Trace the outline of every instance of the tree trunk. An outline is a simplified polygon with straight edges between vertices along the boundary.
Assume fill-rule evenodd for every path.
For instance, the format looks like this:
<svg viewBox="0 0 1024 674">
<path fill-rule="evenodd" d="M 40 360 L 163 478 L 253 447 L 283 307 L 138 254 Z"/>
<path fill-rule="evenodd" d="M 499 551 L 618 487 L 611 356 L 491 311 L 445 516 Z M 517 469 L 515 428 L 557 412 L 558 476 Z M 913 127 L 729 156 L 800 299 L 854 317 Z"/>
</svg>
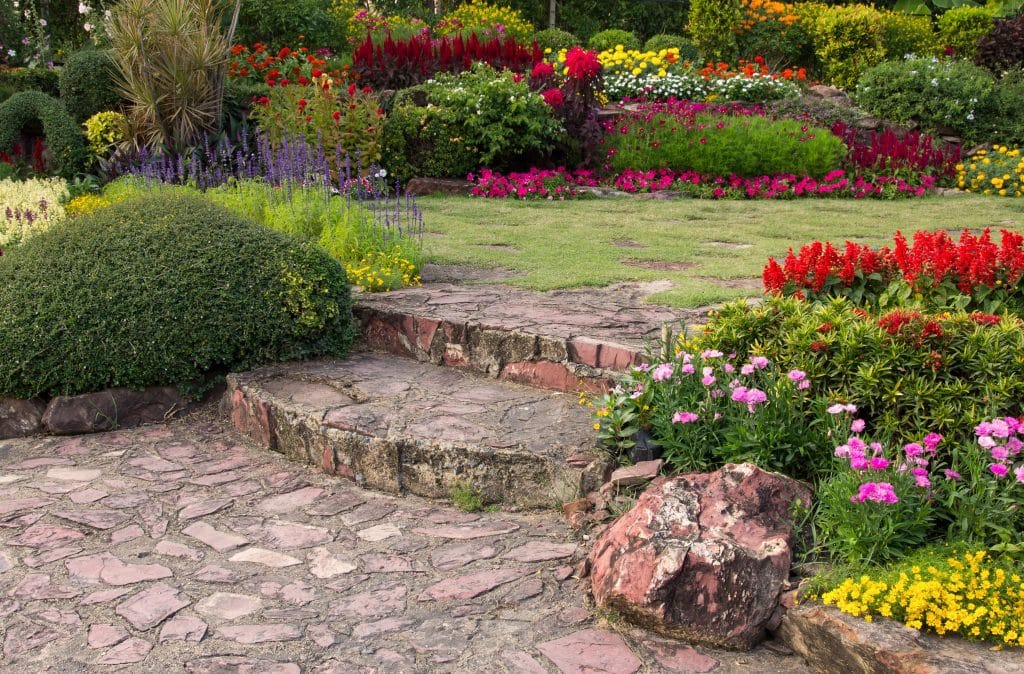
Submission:
<svg viewBox="0 0 1024 674">
<path fill-rule="evenodd" d="M 556 25 L 556 10 L 557 0 L 549 0 L 549 27 L 553 29 Z"/>
</svg>

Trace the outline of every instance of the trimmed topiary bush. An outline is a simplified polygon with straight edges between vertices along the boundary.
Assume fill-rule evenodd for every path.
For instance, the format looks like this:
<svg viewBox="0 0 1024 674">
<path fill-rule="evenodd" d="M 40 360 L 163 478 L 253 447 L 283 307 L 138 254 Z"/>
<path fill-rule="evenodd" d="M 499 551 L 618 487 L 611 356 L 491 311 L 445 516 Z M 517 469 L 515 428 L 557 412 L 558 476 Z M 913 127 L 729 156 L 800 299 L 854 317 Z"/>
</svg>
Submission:
<svg viewBox="0 0 1024 674">
<path fill-rule="evenodd" d="M 963 6 L 951 9 L 943 14 L 938 21 L 939 39 L 943 46 L 952 48 L 958 56 L 969 59 L 973 59 L 977 51 L 979 39 L 989 32 L 993 26 L 995 19 L 995 10 L 989 7 L 969 6 Z"/>
<path fill-rule="evenodd" d="M 590 49 L 601 51 L 614 50 L 617 45 L 622 45 L 625 50 L 638 50 L 640 47 L 640 41 L 634 33 L 625 30 L 613 29 L 609 29 L 594 34 L 589 40 L 587 45 Z"/>
<path fill-rule="evenodd" d="M 697 62 L 700 56 L 699 50 L 692 41 L 680 35 L 666 34 L 657 34 L 648 39 L 643 48 L 646 52 L 659 52 L 664 49 L 677 48 L 679 51 L 681 61 Z"/>
<path fill-rule="evenodd" d="M 0 151 L 10 151 L 19 140 L 25 127 L 37 121 L 40 125 L 59 174 L 68 178 L 83 170 L 88 156 L 82 130 L 59 100 L 38 91 L 23 91 L 12 96 L 0 105 Z"/>
<path fill-rule="evenodd" d="M 212 374 L 249 368 L 266 362 L 324 355 L 345 356 L 354 338 L 349 290 L 342 267 L 315 246 L 275 232 L 234 215 L 199 196 L 168 188 L 152 195 L 114 205 L 66 222 L 29 240 L 0 258 L 0 396 L 71 395 L 119 386 L 138 388 L 155 385 L 177 385 L 192 393 L 202 390 Z"/>
<path fill-rule="evenodd" d="M 733 62 L 739 54 L 735 30 L 739 26 L 742 16 L 742 6 L 740 0 L 692 0 L 687 28 L 689 34 L 699 49 L 704 60 Z"/>
<path fill-rule="evenodd" d="M 842 88 L 852 88 L 865 70 L 883 61 L 885 57 L 884 34 L 882 14 L 873 7 L 861 5 L 831 7 L 819 13 L 811 30 L 815 47 L 815 53 L 821 64 L 826 81 Z"/>
<path fill-rule="evenodd" d="M 579 38 L 570 32 L 557 28 L 549 28 L 536 32 L 533 37 L 534 41 L 543 49 L 550 49 L 556 53 L 562 49 L 567 49 L 582 44 Z"/>
<path fill-rule="evenodd" d="M 106 52 L 93 49 L 86 49 L 70 53 L 59 76 L 59 90 L 61 99 L 70 114 L 80 123 L 98 112 L 114 110 L 119 106 L 121 100 L 114 80 L 113 63 Z"/>
</svg>

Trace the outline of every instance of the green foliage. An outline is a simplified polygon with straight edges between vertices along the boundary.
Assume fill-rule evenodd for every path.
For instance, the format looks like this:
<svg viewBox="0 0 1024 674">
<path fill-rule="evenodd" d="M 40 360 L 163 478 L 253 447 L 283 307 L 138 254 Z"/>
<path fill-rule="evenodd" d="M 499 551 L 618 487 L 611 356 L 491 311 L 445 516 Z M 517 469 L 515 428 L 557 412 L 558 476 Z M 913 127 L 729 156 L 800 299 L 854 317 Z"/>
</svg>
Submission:
<svg viewBox="0 0 1024 674">
<path fill-rule="evenodd" d="M 235 42 L 242 44 L 252 44 L 259 42 L 277 47 L 294 45 L 302 35 L 305 43 L 315 48 L 326 47 L 339 51 L 345 46 L 346 24 L 330 11 L 331 4 L 329 0 L 289 0 L 285 2 L 278 0 L 243 0 L 241 8 Z"/>
<path fill-rule="evenodd" d="M 828 392 L 829 400 L 853 403 L 879 437 L 907 442 L 918 441 L 925 433 L 939 432 L 952 442 L 973 440 L 973 427 L 985 419 L 1019 413 L 1024 387 L 1024 361 L 1017 357 L 1024 345 L 1024 334 L 1017 320 L 1007 319 L 995 325 L 980 325 L 960 311 L 939 322 L 942 334 L 920 339 L 910 331 L 891 334 L 873 319 L 865 318 L 844 298 L 814 305 L 799 300 L 770 297 L 758 308 L 741 303 L 728 304 L 718 313 L 701 339 L 702 346 L 737 353 L 741 359 L 750 354 L 764 355 L 781 368 L 795 368 L 806 371 L 816 391 Z"/>
<path fill-rule="evenodd" d="M 881 13 L 872 7 L 860 5 L 831 7 L 819 13 L 811 29 L 813 37 L 816 55 L 819 59 L 825 80 L 842 88 L 852 88 L 865 70 L 881 62 L 885 56 L 883 23 Z"/>
<path fill-rule="evenodd" d="M 0 103 L 19 91 L 37 90 L 55 97 L 59 95 L 59 73 L 58 69 L 40 68 L 14 68 L 10 69 L 0 67 Z"/>
<path fill-rule="evenodd" d="M 740 0 L 692 0 L 689 16 L 688 32 L 699 49 L 704 59 L 710 61 L 722 61 L 731 62 L 735 60 L 738 52 L 735 30 L 742 17 L 742 9 Z"/>
<path fill-rule="evenodd" d="M 589 39 L 587 44 L 588 48 L 599 52 L 603 51 L 614 50 L 617 45 L 622 45 L 626 51 L 633 50 L 638 50 L 640 47 L 640 42 L 636 35 L 628 31 L 617 29 L 608 29 L 595 34 Z"/>
<path fill-rule="evenodd" d="M 979 39 L 989 32 L 992 28 L 995 20 L 995 10 L 989 7 L 969 6 L 964 6 L 951 9 L 943 14 L 938 21 L 939 39 L 943 46 L 951 47 L 957 55 L 967 59 L 973 59 L 977 51 Z"/>
<path fill-rule="evenodd" d="M 35 91 L 24 91 L 16 94 L 0 105 L 0 151 L 9 151 L 19 139 L 25 126 L 36 122 L 40 123 L 58 173 L 68 179 L 84 169 L 87 155 L 82 131 L 60 101 L 41 92 Z"/>
<path fill-rule="evenodd" d="M 651 356 L 649 369 L 632 371 L 618 381 L 616 388 L 595 401 L 595 417 L 599 424 L 598 441 L 612 452 L 613 458 L 625 461 L 639 431 L 647 434 L 660 450 L 670 472 L 707 471 L 729 463 L 751 462 L 766 470 L 778 471 L 802 479 L 816 480 L 828 470 L 831 456 L 821 448 L 829 442 L 827 425 L 821 423 L 824 407 L 809 389 L 798 389 L 798 382 L 790 379 L 786 371 L 769 366 L 756 367 L 717 353 L 698 354 L 680 347 L 671 356 Z M 755 402 L 738 401 L 735 396 L 750 390 L 764 395 Z"/>
<path fill-rule="evenodd" d="M 906 55 L 911 54 L 918 56 L 929 56 L 939 53 L 940 46 L 929 17 L 912 15 L 896 12 L 881 12 L 882 24 L 882 43 L 887 57 L 891 59 L 902 58 Z"/>
<path fill-rule="evenodd" d="M 387 122 L 392 128 L 386 133 L 384 166 L 402 175 L 418 165 L 429 164 L 434 170 L 445 169 L 445 176 L 464 176 L 466 172 L 484 166 L 497 168 L 512 166 L 543 154 L 562 136 L 562 129 L 542 97 L 530 90 L 526 80 L 516 82 L 514 74 L 508 71 L 496 72 L 485 64 L 476 64 L 473 69 L 459 75 L 439 74 L 434 80 L 407 91 L 405 101 L 418 95 L 428 106 L 419 110 L 419 120 L 415 110 L 401 110 L 402 104 L 398 103 L 391 116 L 399 119 Z M 460 146 L 445 149 L 449 160 L 473 160 L 468 164 L 452 165 L 448 161 L 425 158 L 423 164 L 418 159 L 418 151 L 425 146 L 440 147 L 436 143 Z M 409 155 L 405 163 L 401 161 L 399 152 L 404 151 Z"/>
<path fill-rule="evenodd" d="M 229 57 L 228 37 L 221 32 L 222 18 L 215 0 L 123 0 L 115 6 L 107 23 L 120 92 L 128 102 L 127 111 L 136 144 L 180 151 L 198 142 L 204 133 L 216 130 L 221 122 L 224 71 Z"/>
<path fill-rule="evenodd" d="M 851 496 L 856 495 L 865 478 L 861 473 L 845 468 L 819 486 L 816 492 L 817 510 L 815 520 L 816 530 L 825 548 L 838 560 L 850 560 L 867 565 L 901 559 L 928 540 L 934 512 L 926 491 L 914 487 L 914 480 L 907 472 L 878 475 L 878 480 L 893 479 L 893 485 L 899 495 L 898 503 L 881 503 L 869 501 L 858 503 L 851 502 Z"/>
<path fill-rule="evenodd" d="M 408 102 L 396 105 L 386 119 L 382 141 L 382 165 L 403 183 L 414 177 L 440 177 L 463 178 L 469 172 L 479 168 L 476 153 L 463 142 L 458 129 L 445 123 L 442 119 L 427 108 Z"/>
<path fill-rule="evenodd" d="M 888 61 L 865 71 L 857 85 L 855 99 L 859 106 L 873 115 L 902 124 L 914 122 L 925 128 L 949 127 L 970 142 L 987 139 L 987 127 L 992 124 L 990 101 L 995 81 L 986 70 L 962 59 L 935 60 L 928 58 L 916 58 L 903 61 Z"/>
<path fill-rule="evenodd" d="M 795 120 L 773 120 L 758 116 L 742 117 L 702 114 L 691 120 L 681 121 L 670 115 L 658 114 L 649 120 L 638 118 L 630 119 L 628 134 L 616 134 L 608 139 L 617 152 L 610 162 L 616 170 L 634 169 L 645 170 L 663 168 L 690 170 L 709 175 L 728 175 L 733 173 L 745 177 L 791 173 L 819 177 L 838 167 L 846 151 L 842 141 L 825 129 L 807 128 L 805 124 Z"/>
<path fill-rule="evenodd" d="M 469 482 L 461 481 L 452 486 L 450 494 L 452 503 L 457 509 L 467 513 L 480 511 L 484 509 L 484 502 L 482 496 Z"/>
<path fill-rule="evenodd" d="M 656 34 L 648 39 L 643 48 L 644 51 L 648 51 L 659 52 L 664 49 L 675 48 L 679 48 L 680 58 L 681 61 L 697 62 L 700 56 L 699 50 L 692 41 L 680 35 L 668 34 Z"/>
<path fill-rule="evenodd" d="M 302 138 L 312 147 L 322 146 L 328 159 L 350 157 L 351 164 L 365 170 L 379 163 L 381 156 L 381 139 L 383 128 L 383 114 L 378 96 L 368 89 L 360 89 L 352 85 L 341 93 L 323 86 L 329 84 L 329 76 L 323 75 L 308 86 L 294 85 L 271 87 L 266 103 L 254 106 L 252 116 L 274 146 L 278 146 L 286 139 Z M 342 166 L 335 166 L 334 170 L 341 171 Z"/>
<path fill-rule="evenodd" d="M 1024 117 L 1021 113 L 1021 103 L 1024 99 L 1024 70 L 1015 70 L 1010 72 L 996 82 L 987 105 L 988 117 L 978 135 L 983 139 L 998 138 L 1004 143 L 1024 145 Z"/>
<path fill-rule="evenodd" d="M 432 32 L 436 35 L 447 36 L 460 34 L 467 38 L 472 32 L 483 38 L 490 39 L 498 34 L 498 27 L 501 26 L 501 31 L 520 42 L 525 42 L 534 32 L 534 26 L 523 18 L 516 9 L 490 3 L 485 0 L 470 0 L 461 4 L 452 12 L 444 16 L 442 20 L 436 24 Z"/>
<path fill-rule="evenodd" d="M 342 268 L 316 247 L 265 229 L 193 195 L 167 190 L 90 213 L 33 238 L 0 260 L 0 392 L 16 397 L 83 393 L 113 386 L 190 385 L 222 370 L 250 368 L 265 362 L 323 355 L 344 356 L 354 337 L 349 291 Z"/>
<path fill-rule="evenodd" d="M 581 43 L 580 39 L 570 32 L 557 28 L 548 28 L 534 33 L 533 40 L 543 49 L 550 49 L 555 53 L 562 49 L 568 49 Z"/>
<path fill-rule="evenodd" d="M 632 31 L 638 36 L 645 37 L 667 31 L 676 33 L 685 27 L 690 0 L 644 1 L 630 0 L 557 0 L 556 26 L 569 30 L 581 39 L 577 44 L 583 44 L 594 34 L 605 29 L 614 28 Z M 549 3 L 535 0 L 504 0 L 501 4 L 515 8 L 528 20 L 538 27 L 549 25 Z"/>
<path fill-rule="evenodd" d="M 72 53 L 68 56 L 60 73 L 59 86 L 61 100 L 75 119 L 81 123 L 98 112 L 118 109 L 121 102 L 114 82 L 113 63 L 108 53 L 94 49 L 84 49 Z"/>
<path fill-rule="evenodd" d="M 87 119 L 83 124 L 91 155 L 90 162 L 108 159 L 118 145 L 126 139 L 128 134 L 127 118 L 121 112 L 111 111 L 98 112 Z"/>
</svg>

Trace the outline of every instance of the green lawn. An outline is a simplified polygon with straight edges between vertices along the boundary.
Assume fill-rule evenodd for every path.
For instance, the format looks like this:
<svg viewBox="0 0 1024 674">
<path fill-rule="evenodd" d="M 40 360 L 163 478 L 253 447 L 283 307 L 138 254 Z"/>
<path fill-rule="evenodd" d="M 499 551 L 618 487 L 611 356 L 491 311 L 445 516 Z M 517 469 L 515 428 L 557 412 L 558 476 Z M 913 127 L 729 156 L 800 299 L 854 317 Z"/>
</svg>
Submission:
<svg viewBox="0 0 1024 674">
<path fill-rule="evenodd" d="M 537 290 L 605 285 L 615 281 L 668 279 L 675 287 L 650 297 L 650 301 L 680 307 L 700 306 L 760 292 L 759 276 L 768 256 L 783 257 L 788 249 L 818 239 L 842 243 L 848 239 L 875 245 L 888 243 L 896 229 L 908 234 L 916 229 L 1011 228 L 1024 232 L 1024 201 L 967 195 L 953 195 L 891 201 L 807 199 L 787 201 L 749 201 L 598 199 L 563 202 L 528 202 L 433 196 L 420 199 L 427 228 L 424 244 L 427 262 L 516 270 L 525 275 L 504 282 Z"/>
</svg>

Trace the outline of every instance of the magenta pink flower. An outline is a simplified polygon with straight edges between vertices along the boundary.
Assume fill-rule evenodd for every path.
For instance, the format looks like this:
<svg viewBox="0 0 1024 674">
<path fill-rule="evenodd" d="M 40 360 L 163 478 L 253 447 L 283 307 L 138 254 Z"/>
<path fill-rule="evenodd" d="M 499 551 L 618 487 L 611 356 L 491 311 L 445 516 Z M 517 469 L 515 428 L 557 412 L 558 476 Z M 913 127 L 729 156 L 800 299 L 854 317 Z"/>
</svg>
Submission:
<svg viewBox="0 0 1024 674">
<path fill-rule="evenodd" d="M 885 470 L 890 464 L 889 460 L 888 460 L 883 457 L 878 456 L 872 458 L 869 463 L 872 470 L 878 471 Z"/>
<path fill-rule="evenodd" d="M 672 418 L 672 423 L 676 423 L 685 424 L 695 422 L 699 418 L 697 414 L 692 412 L 676 412 Z"/>
<path fill-rule="evenodd" d="M 664 363 L 657 366 L 653 371 L 652 378 L 655 381 L 665 381 L 671 378 L 674 372 L 674 366 L 669 363 Z"/>
<path fill-rule="evenodd" d="M 851 431 L 857 433 L 863 432 L 866 425 L 866 422 L 862 419 L 855 419 L 851 424 Z"/>
<path fill-rule="evenodd" d="M 866 501 L 872 501 L 889 504 L 897 503 L 899 499 L 896 494 L 892 484 L 885 482 L 876 483 L 870 482 L 861 485 L 857 494 L 851 497 L 851 502 L 858 503 L 862 503 Z"/>
<path fill-rule="evenodd" d="M 989 470 L 995 475 L 1000 478 L 1005 477 L 1009 470 L 1007 466 L 999 463 L 989 465 Z"/>
<path fill-rule="evenodd" d="M 750 363 L 757 369 L 762 369 L 766 368 L 769 364 L 769 360 L 765 357 L 761 356 L 755 356 L 750 359 Z"/>
<path fill-rule="evenodd" d="M 791 382 L 798 382 L 803 381 L 806 377 L 806 372 L 796 369 L 792 369 L 787 375 L 787 376 Z"/>
<path fill-rule="evenodd" d="M 1017 481 L 1024 484 L 1024 465 L 1014 468 L 1014 473 Z"/>
<path fill-rule="evenodd" d="M 999 461 L 1004 461 L 1008 458 L 1009 454 L 1008 450 L 1002 446 L 996 446 L 991 449 L 991 455 L 994 460 Z"/>
<path fill-rule="evenodd" d="M 954 481 L 961 479 L 961 476 L 957 471 L 949 469 L 944 469 L 943 473 L 946 479 Z"/>
<path fill-rule="evenodd" d="M 806 390 L 810 388 L 811 384 L 810 380 L 805 379 L 797 383 L 797 390 Z"/>
<path fill-rule="evenodd" d="M 742 375 L 748 376 L 752 374 L 755 370 L 754 366 L 748 363 L 742 366 L 740 371 Z"/>
</svg>

